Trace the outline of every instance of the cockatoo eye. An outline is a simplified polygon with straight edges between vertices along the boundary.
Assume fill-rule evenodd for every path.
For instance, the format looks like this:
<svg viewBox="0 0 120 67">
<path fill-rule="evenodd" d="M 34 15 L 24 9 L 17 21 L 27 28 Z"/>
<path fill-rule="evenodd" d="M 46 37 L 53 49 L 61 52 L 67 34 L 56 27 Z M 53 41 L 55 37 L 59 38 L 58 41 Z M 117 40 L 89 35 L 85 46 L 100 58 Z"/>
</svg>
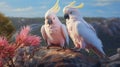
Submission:
<svg viewBox="0 0 120 67">
<path fill-rule="evenodd" d="M 72 14 L 72 11 L 69 13 Z"/>
<path fill-rule="evenodd" d="M 53 20 L 55 20 L 55 17 L 53 17 Z"/>
</svg>

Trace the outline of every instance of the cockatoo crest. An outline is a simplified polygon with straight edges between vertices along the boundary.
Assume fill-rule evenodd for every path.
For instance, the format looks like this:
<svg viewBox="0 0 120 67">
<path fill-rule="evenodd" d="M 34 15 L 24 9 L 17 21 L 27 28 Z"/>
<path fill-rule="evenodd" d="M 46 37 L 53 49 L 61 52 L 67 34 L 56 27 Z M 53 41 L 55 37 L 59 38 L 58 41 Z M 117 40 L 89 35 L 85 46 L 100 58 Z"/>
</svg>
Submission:
<svg viewBox="0 0 120 67">
<path fill-rule="evenodd" d="M 46 12 L 45 17 L 46 17 L 53 13 L 56 14 L 60 9 L 59 4 L 59 0 L 57 0 L 54 6 Z"/>
<path fill-rule="evenodd" d="M 76 1 L 74 1 L 70 3 L 67 7 L 78 8 L 83 8 L 84 4 L 85 3 L 82 3 L 77 6 L 75 6 Z"/>
<path fill-rule="evenodd" d="M 78 8 L 82 8 L 84 5 L 84 3 L 82 3 L 77 6 L 75 6 L 76 1 L 71 2 L 69 5 L 68 5 L 64 7 L 63 12 L 67 14 L 70 14 L 70 12 L 74 12 L 77 16 L 78 14 L 76 13 L 80 13 L 78 11 Z"/>
</svg>

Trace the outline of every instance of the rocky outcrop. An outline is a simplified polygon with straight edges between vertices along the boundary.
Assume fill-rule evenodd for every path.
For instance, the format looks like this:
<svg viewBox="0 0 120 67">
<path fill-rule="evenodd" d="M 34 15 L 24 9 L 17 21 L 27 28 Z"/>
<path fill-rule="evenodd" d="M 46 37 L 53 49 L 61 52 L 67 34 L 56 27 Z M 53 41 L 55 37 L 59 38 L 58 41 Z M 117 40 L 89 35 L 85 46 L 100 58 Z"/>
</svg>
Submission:
<svg viewBox="0 0 120 67">
<path fill-rule="evenodd" d="M 109 67 L 120 67 L 120 48 L 117 49 L 117 54 L 114 55 L 110 57 L 110 62 L 106 65 Z"/>
<path fill-rule="evenodd" d="M 117 55 L 119 54 L 113 55 L 115 56 L 110 57 L 110 60 L 106 62 L 104 59 L 104 61 L 100 59 L 94 57 L 88 56 L 80 52 L 76 52 L 70 49 L 67 49 L 65 50 L 58 47 L 50 47 L 50 49 L 48 49 L 46 47 L 42 47 L 38 49 L 37 49 L 33 55 L 32 56 L 31 58 L 29 54 L 27 55 L 25 56 L 27 57 L 21 58 L 19 56 L 19 59 L 15 61 L 15 66 L 18 67 L 119 67 L 120 63 L 120 56 Z"/>
<path fill-rule="evenodd" d="M 97 60 L 91 57 L 86 56 L 79 52 L 76 52 L 70 49 L 67 49 L 65 50 L 58 47 L 50 47 L 50 49 L 47 49 L 46 47 L 42 47 L 38 49 L 37 49 L 32 57 L 31 58 L 29 54 L 28 53 L 25 57 L 25 55 L 21 53 L 22 54 L 19 54 L 19 58 L 17 55 L 17 59 L 13 62 L 15 62 L 15 66 L 20 67 L 100 67 L 100 63 L 98 59 Z M 23 56 L 20 57 L 20 55 L 23 55 Z"/>
<path fill-rule="evenodd" d="M 75 52 L 69 49 L 63 50 L 63 49 L 58 51 L 58 49 L 61 49 L 59 48 L 53 47 L 51 48 L 46 50 L 45 48 L 45 50 L 41 49 L 40 48 L 40 52 L 38 53 L 40 53 L 39 55 L 41 56 L 40 54 L 42 53 L 45 55 L 42 55 L 41 60 L 40 64 L 39 65 L 40 67 L 44 66 L 42 67 L 91 67 L 97 65 L 98 60 L 92 59 L 86 56 L 85 56 L 79 52 Z"/>
</svg>

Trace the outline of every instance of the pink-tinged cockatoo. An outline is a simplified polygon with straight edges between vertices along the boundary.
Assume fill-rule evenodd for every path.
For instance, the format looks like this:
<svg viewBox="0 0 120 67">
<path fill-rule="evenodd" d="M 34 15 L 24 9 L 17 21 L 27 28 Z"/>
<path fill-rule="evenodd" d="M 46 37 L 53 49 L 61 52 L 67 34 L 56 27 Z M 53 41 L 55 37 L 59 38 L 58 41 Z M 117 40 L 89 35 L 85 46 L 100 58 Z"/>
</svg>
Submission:
<svg viewBox="0 0 120 67">
<path fill-rule="evenodd" d="M 78 8 L 82 8 L 84 4 L 82 2 L 80 5 L 76 6 L 74 6 L 75 2 L 75 1 L 69 4 L 69 5 L 64 7 L 63 11 L 64 15 L 65 20 L 66 18 L 66 23 L 68 31 L 68 33 L 70 36 L 72 40 L 75 45 L 75 49 L 76 48 L 82 49 L 81 48 L 85 49 L 89 51 L 88 49 L 92 49 L 98 56 L 102 58 L 105 57 L 105 54 L 103 50 L 103 46 L 101 40 L 98 38 L 94 28 L 83 19 L 80 14 Z"/>
<path fill-rule="evenodd" d="M 44 40 L 47 42 L 48 46 L 47 47 L 54 45 L 58 46 L 62 46 L 60 47 L 65 48 L 66 44 L 65 46 L 65 42 L 68 46 L 69 44 L 69 38 L 66 26 L 60 22 L 60 21 L 56 15 L 56 14 L 60 9 L 59 5 L 58 4 L 59 0 L 57 0 L 56 4 L 50 9 L 46 12 L 45 17 L 45 23 L 41 28 L 41 32 Z"/>
</svg>

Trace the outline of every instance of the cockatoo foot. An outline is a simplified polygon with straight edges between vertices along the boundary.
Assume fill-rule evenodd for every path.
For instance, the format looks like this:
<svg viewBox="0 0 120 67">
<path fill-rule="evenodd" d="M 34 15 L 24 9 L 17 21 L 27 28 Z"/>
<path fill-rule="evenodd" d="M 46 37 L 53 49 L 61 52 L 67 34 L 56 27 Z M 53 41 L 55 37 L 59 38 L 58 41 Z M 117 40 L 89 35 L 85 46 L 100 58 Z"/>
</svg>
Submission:
<svg viewBox="0 0 120 67">
<path fill-rule="evenodd" d="M 47 46 L 46 49 L 50 49 L 50 46 Z"/>
<path fill-rule="evenodd" d="M 72 49 L 72 50 L 76 52 L 80 52 L 80 48 L 75 47 L 70 49 Z"/>
<path fill-rule="evenodd" d="M 99 58 L 101 63 L 104 64 L 110 63 L 112 61 L 106 56 L 101 57 L 103 58 Z"/>
<path fill-rule="evenodd" d="M 100 61 L 103 65 L 104 64 L 111 62 L 110 59 L 106 58 L 102 58 L 104 59 L 100 59 Z"/>
<path fill-rule="evenodd" d="M 91 52 L 87 49 L 84 50 L 88 53 Z"/>
<path fill-rule="evenodd" d="M 64 50 L 65 52 L 66 48 L 65 46 L 59 49 L 57 49 L 57 51 Z"/>
</svg>

